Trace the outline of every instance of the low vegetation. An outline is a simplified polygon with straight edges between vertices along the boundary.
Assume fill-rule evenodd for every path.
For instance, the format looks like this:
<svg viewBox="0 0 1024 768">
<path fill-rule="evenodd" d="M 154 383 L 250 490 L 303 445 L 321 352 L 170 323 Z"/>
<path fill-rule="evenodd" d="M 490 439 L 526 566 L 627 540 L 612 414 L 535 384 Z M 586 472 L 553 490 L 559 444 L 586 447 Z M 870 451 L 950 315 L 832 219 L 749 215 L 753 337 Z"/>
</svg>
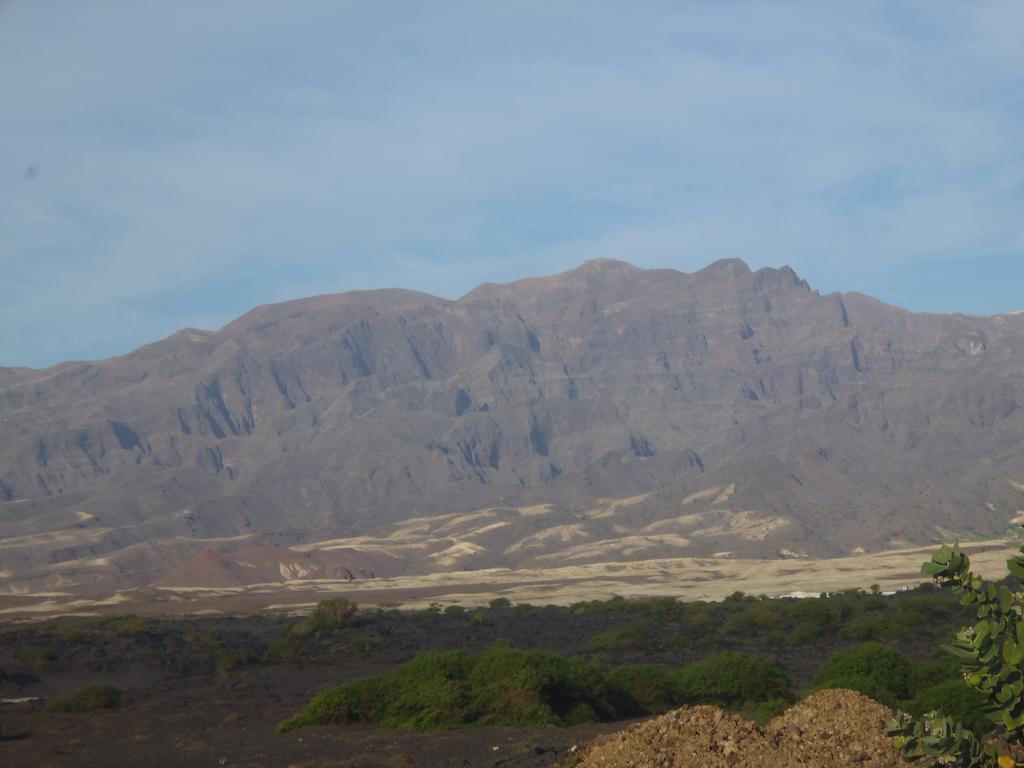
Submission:
<svg viewBox="0 0 1024 768">
<path fill-rule="evenodd" d="M 350 626 L 358 610 L 358 604 L 341 597 L 319 602 L 310 617 L 294 625 L 291 633 L 298 638 L 310 635 L 323 636 L 336 633 Z"/>
<path fill-rule="evenodd" d="M 215 681 L 230 682 L 263 664 L 322 664 L 343 667 L 369 662 L 391 673 L 353 681 L 324 692 L 279 727 L 284 730 L 325 723 L 362 722 L 418 731 L 488 724 L 558 725 L 654 715 L 686 704 L 714 704 L 764 722 L 805 693 L 825 688 L 851 688 L 918 718 L 938 708 L 967 732 L 984 734 L 992 725 L 983 712 L 987 694 L 964 684 L 956 657 L 936 655 L 939 641 L 979 610 L 1002 611 L 1006 593 L 997 587 L 991 601 L 982 586 L 982 602 L 967 602 L 929 585 L 893 596 L 853 591 L 819 597 L 771 599 L 735 593 L 722 602 L 683 602 L 670 598 L 628 600 L 620 597 L 583 602 L 567 607 L 519 605 L 500 597 L 486 607 L 463 608 L 434 605 L 422 611 L 363 609 L 341 597 L 321 602 L 305 619 L 271 618 L 164 620 L 133 615 L 81 621 L 62 620 L 8 631 L 1 640 L 12 664 L 53 675 L 85 668 L 95 674 L 128 663 L 158 663 L 178 674 L 206 674 Z M 77 712 L 89 696 L 52 705 Z M 394 658 L 409 660 L 392 668 Z"/>
<path fill-rule="evenodd" d="M 607 672 L 607 680 L 609 685 L 621 695 L 617 698 L 619 713 L 629 716 L 640 716 L 648 714 L 660 714 L 678 706 L 679 698 L 674 680 L 672 667 L 650 664 L 636 664 L 616 667 Z"/>
<path fill-rule="evenodd" d="M 589 644 L 590 651 L 618 651 L 632 649 L 644 649 L 648 644 L 652 633 L 644 622 L 632 622 L 625 625 L 600 634 L 592 638 Z"/>
<path fill-rule="evenodd" d="M 499 646 L 473 657 L 461 651 L 423 653 L 386 676 L 362 679 L 334 688 L 314 698 L 299 714 L 279 725 L 282 732 L 309 725 L 363 722 L 414 730 L 447 729 L 473 725 L 564 725 L 659 713 L 686 703 L 713 703 L 734 709 L 754 711 L 766 705 L 773 710 L 794 700 L 791 681 L 780 668 L 762 659 L 742 653 L 723 653 L 677 670 L 653 665 L 627 665 L 611 669 L 586 659 Z"/>
<path fill-rule="evenodd" d="M 719 653 L 680 669 L 672 676 L 678 704 L 714 704 L 726 709 L 762 716 L 779 712 L 795 700 L 793 685 L 787 674 L 777 666 L 757 656 L 735 651 Z"/>
<path fill-rule="evenodd" d="M 945 635 L 963 614 L 956 601 L 926 585 L 896 599 L 854 590 L 812 598 L 785 599 L 749 596 L 738 592 L 719 603 L 683 602 L 668 598 L 629 601 L 620 596 L 602 601 L 581 602 L 568 607 L 572 616 L 623 616 L 629 623 L 592 639 L 593 650 L 612 650 L 645 645 L 643 620 L 676 625 L 681 630 L 667 640 L 680 648 L 703 649 L 741 648 L 745 646 L 794 647 L 820 646 L 824 642 L 852 643 L 860 641 L 893 642 L 937 639 Z"/>
<path fill-rule="evenodd" d="M 603 670 L 593 662 L 541 652 L 497 647 L 475 657 L 460 651 L 427 652 L 404 664 L 387 676 L 363 679 L 334 688 L 314 698 L 298 715 L 280 724 L 281 732 L 313 724 L 368 722 L 388 727 L 415 730 L 447 729 L 476 724 L 531 725 L 562 725 L 615 718 L 620 712 L 615 700 L 617 691 L 611 687 Z"/>
<path fill-rule="evenodd" d="M 797 701 L 797 692 L 789 676 L 774 663 L 750 653 L 725 651 L 678 668 L 649 664 L 625 665 L 610 668 L 591 660 L 499 646 L 475 656 L 460 651 L 423 653 L 386 676 L 361 679 L 337 687 L 315 697 L 300 713 L 279 725 L 282 732 L 309 725 L 362 722 L 413 730 L 447 729 L 475 725 L 560 725 L 657 714 L 687 704 L 713 704 L 763 722 Z M 836 653 L 822 666 L 810 689 L 843 688 L 860 691 L 883 703 L 917 713 L 927 712 L 938 701 L 970 722 L 976 722 L 978 699 L 960 678 L 957 668 L 948 662 L 913 662 L 885 644 L 865 643 Z"/>
<path fill-rule="evenodd" d="M 950 588 L 961 604 L 973 609 L 975 620 L 958 631 L 947 649 L 958 658 L 970 697 L 950 683 L 945 691 L 932 689 L 931 695 L 923 695 L 915 699 L 922 708 L 929 705 L 935 708 L 923 713 L 900 713 L 889 731 L 900 740 L 905 758 L 920 765 L 957 766 L 964 768 L 986 768 L 1018 765 L 1014 755 L 1024 749 L 1024 594 L 987 581 L 971 572 L 969 558 L 956 547 L 944 547 L 922 569 L 942 587 Z M 1024 579 L 1024 549 L 1023 545 L 1018 555 L 1008 561 L 1009 572 L 1018 580 Z M 988 722 L 978 720 L 981 714 Z"/>
<path fill-rule="evenodd" d="M 118 688 L 111 686 L 91 686 L 83 688 L 68 696 L 53 699 L 45 706 L 48 712 L 64 713 L 87 712 L 115 708 L 121 701 L 121 692 Z"/>
<path fill-rule="evenodd" d="M 842 688 L 856 690 L 888 706 L 892 707 L 911 698 L 913 668 L 911 662 L 892 648 L 878 643 L 867 642 L 839 652 L 827 661 L 814 679 L 813 689 Z"/>
</svg>

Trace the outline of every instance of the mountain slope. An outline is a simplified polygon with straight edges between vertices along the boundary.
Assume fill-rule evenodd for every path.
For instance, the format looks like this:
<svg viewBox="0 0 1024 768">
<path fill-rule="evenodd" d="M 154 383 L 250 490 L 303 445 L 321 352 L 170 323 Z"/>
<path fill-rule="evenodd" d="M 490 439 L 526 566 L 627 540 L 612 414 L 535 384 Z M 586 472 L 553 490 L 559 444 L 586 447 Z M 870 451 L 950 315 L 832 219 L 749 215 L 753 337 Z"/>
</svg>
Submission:
<svg viewBox="0 0 1024 768">
<path fill-rule="evenodd" d="M 409 519 L 470 512 L 551 505 L 556 519 L 522 535 L 569 525 L 568 537 L 594 542 L 592 558 L 621 559 L 708 553 L 819 556 L 1005 530 L 1024 507 L 1024 316 L 975 317 L 908 313 L 857 294 L 819 295 L 788 268 L 752 271 L 739 260 L 726 260 L 695 273 L 639 269 L 619 261 L 592 261 L 561 275 L 480 287 L 455 302 L 400 289 L 331 295 L 257 308 L 216 332 L 185 330 L 122 357 L 91 363 L 65 363 L 46 370 L 0 369 L 0 573 L 11 586 L 146 584 L 200 551 L 392 535 Z M 478 544 L 465 537 L 453 539 L 458 552 L 473 552 L 472 567 L 522 564 L 536 555 L 505 542 Z M 409 568 L 426 570 L 468 566 L 464 557 L 433 557 L 428 548 L 402 554 Z M 627 520 L 610 522 L 589 513 L 614 499 L 641 497 Z M 564 543 L 547 543 L 538 552 L 556 555 Z"/>
</svg>

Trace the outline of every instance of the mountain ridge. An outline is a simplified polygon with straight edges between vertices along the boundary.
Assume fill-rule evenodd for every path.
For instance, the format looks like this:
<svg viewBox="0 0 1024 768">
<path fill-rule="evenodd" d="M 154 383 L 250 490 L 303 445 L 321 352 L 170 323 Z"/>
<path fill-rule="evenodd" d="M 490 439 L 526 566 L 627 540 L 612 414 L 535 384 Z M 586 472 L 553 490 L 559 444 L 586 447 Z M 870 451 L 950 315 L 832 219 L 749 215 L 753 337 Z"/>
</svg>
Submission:
<svg viewBox="0 0 1024 768">
<path fill-rule="evenodd" d="M 946 533 L 988 535 L 1007 529 L 1024 504 L 1014 483 L 1024 482 L 1024 388 L 1024 316 L 919 315 L 856 293 L 818 294 L 789 267 L 754 269 L 734 258 L 688 273 L 596 259 L 557 275 L 480 286 L 454 301 L 400 288 L 327 294 L 254 308 L 216 331 L 185 330 L 106 361 L 62 363 L 47 369 L 0 369 L 0 532 L 17 586 L 148 584 L 200 551 L 269 544 L 312 546 L 319 540 L 380 538 L 410 518 L 552 504 L 551 523 L 596 557 L 621 558 L 705 554 L 831 556 L 935 539 Z M 482 565 L 528 563 L 506 542 L 467 530 L 449 543 Z M 732 501 L 682 509 L 681 498 L 732 484 Z M 621 519 L 586 516 L 609 500 L 647 495 Z M 425 571 L 450 556 L 409 555 L 406 566 Z M 525 524 L 512 512 L 499 521 L 518 532 Z"/>
<path fill-rule="evenodd" d="M 456 299 L 449 299 L 424 292 L 403 288 L 356 289 L 348 291 L 332 292 L 256 305 L 219 328 L 213 330 L 194 327 L 183 327 L 162 338 L 147 342 L 131 350 L 102 358 L 65 360 L 43 367 L 0 365 L 0 375 L 29 375 L 34 372 L 43 372 L 74 365 L 103 363 L 126 357 L 181 336 L 196 335 L 208 337 L 218 335 L 263 312 L 280 310 L 289 307 L 299 308 L 327 304 L 349 297 L 356 298 L 391 295 L 423 298 L 428 303 L 457 304 L 472 300 L 473 295 L 484 289 L 505 288 L 533 282 L 551 281 L 571 275 L 585 269 L 626 267 L 636 272 L 663 273 L 680 276 L 692 276 L 734 265 L 751 274 L 770 273 L 792 274 L 797 282 L 810 286 L 789 266 L 752 268 L 741 258 L 725 258 L 717 260 L 699 270 L 689 273 L 671 268 L 644 269 L 622 260 L 606 258 L 587 259 L 577 266 L 549 276 L 519 278 L 509 282 L 484 282 Z M 917 313 L 941 316 L 962 315 L 970 317 L 991 317 L 1024 315 L 1024 310 L 988 316 L 955 312 L 943 313 Z M 834 292 L 826 295 L 856 295 L 873 298 L 866 294 L 855 292 Z M 873 299 L 894 310 L 910 311 Z"/>
</svg>

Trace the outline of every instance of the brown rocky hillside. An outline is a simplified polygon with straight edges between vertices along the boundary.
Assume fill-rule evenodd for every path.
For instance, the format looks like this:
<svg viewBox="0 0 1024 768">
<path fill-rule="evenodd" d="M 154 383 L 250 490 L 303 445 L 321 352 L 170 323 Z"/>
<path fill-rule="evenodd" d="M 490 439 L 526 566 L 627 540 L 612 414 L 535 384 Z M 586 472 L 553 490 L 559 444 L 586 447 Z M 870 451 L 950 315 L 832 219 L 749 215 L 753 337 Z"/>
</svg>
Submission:
<svg viewBox="0 0 1024 768">
<path fill-rule="evenodd" d="M 1024 508 L 1024 317 L 913 314 L 856 294 L 820 295 L 788 268 L 753 271 L 735 259 L 689 274 L 597 260 L 560 275 L 480 287 L 455 302 L 401 289 L 328 295 L 255 309 L 218 331 L 185 330 L 116 359 L 61 364 L 46 370 L 0 369 L 0 578 L 12 588 L 77 588 L 149 584 L 200 553 L 279 545 L 309 550 L 324 540 L 343 540 L 355 557 L 397 558 L 403 572 L 540 564 L 566 554 L 573 563 L 697 555 L 815 557 L 1005 531 Z M 431 549 L 404 546 L 428 536 Z"/>
</svg>

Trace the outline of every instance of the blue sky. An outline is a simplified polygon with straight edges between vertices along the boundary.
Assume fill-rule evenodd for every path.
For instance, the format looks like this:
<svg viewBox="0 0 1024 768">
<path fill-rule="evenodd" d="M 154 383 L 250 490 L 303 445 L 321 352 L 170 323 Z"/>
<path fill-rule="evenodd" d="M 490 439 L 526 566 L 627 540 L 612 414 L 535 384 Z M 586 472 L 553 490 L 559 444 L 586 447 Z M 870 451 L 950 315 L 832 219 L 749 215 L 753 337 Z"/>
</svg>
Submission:
<svg viewBox="0 0 1024 768">
<path fill-rule="evenodd" d="M 479 283 L 561 271 L 591 257 L 621 258 L 641 266 L 695 270 L 720 257 L 741 257 L 754 267 L 789 264 L 821 291 L 859 290 L 912 309 L 987 314 L 1024 309 L 1024 2 L 897 2 L 480 2 L 78 2 L 0 1 L 0 365 L 40 365 L 119 354 L 185 326 L 216 328 L 255 304 L 355 288 L 403 286 L 455 298 Z"/>
</svg>

